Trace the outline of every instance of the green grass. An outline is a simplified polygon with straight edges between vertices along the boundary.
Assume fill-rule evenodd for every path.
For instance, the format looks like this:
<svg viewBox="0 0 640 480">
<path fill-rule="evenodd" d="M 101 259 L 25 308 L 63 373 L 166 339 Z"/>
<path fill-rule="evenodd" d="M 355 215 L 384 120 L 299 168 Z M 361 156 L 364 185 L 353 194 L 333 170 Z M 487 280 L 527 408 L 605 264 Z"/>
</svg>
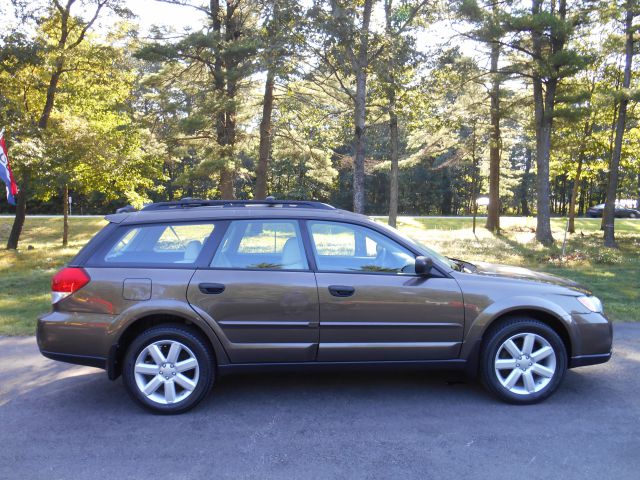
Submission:
<svg viewBox="0 0 640 480">
<path fill-rule="evenodd" d="M 69 245 L 65 248 L 61 247 L 62 229 L 62 220 L 58 218 L 27 218 L 18 251 L 0 250 L 0 335 L 20 335 L 35 334 L 36 317 L 50 308 L 50 278 L 58 269 L 72 258 L 77 252 L 106 222 L 98 218 L 71 218 Z M 0 218 L 0 241 L 4 248 L 12 223 L 12 218 Z"/>
<path fill-rule="evenodd" d="M 401 217 L 398 226 L 406 233 L 443 254 L 472 261 L 483 261 L 519 265 L 546 271 L 574 279 L 590 287 L 603 299 L 607 313 L 615 321 L 640 321 L 640 220 L 616 220 L 617 238 L 621 249 L 617 251 L 602 248 L 598 219 L 578 219 L 576 223 L 577 234 L 569 235 L 566 260 L 561 259 L 561 245 L 565 223 L 563 219 L 553 219 L 552 225 L 557 243 L 553 248 L 540 247 L 534 240 L 535 218 L 502 217 L 501 221 L 503 229 L 502 236 L 494 236 L 482 228 L 484 219 L 479 219 L 476 235 L 471 231 L 471 219 L 447 218 L 423 218 Z M 100 218 L 71 218 L 70 223 L 70 242 L 67 248 L 61 247 L 62 222 L 61 218 L 32 218 L 28 217 L 18 251 L 0 250 L 0 335 L 21 335 L 34 334 L 36 317 L 49 309 L 50 302 L 49 285 L 51 276 L 63 265 L 106 223 Z M 0 242 L 5 245 L 12 222 L 12 218 L 0 218 Z"/>
</svg>

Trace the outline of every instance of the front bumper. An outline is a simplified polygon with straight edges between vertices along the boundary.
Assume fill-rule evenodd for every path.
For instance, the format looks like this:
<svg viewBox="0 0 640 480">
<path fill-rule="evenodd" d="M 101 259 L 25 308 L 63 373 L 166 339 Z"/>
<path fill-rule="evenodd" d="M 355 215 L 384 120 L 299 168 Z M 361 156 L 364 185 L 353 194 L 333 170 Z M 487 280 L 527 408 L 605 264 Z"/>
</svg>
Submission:
<svg viewBox="0 0 640 480">
<path fill-rule="evenodd" d="M 572 343 L 571 356 L 569 363 L 569 368 L 572 368 L 603 363 L 611 359 L 612 353 L 613 331 L 611 323 L 605 315 L 601 313 L 590 313 L 586 314 L 578 313 L 573 313 L 570 318 Z"/>
</svg>

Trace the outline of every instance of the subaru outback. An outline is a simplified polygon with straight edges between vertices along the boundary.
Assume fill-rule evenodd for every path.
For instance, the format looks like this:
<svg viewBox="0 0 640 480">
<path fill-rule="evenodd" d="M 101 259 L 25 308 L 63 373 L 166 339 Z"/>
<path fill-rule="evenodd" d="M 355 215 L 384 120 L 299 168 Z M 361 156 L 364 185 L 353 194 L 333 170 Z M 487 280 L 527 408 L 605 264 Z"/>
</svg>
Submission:
<svg viewBox="0 0 640 480">
<path fill-rule="evenodd" d="M 109 379 L 121 377 L 130 395 L 146 408 L 159 413 L 181 413 L 193 407 L 207 395 L 218 375 L 249 370 L 363 367 L 459 369 L 480 379 L 489 391 L 508 402 L 525 405 L 545 399 L 559 387 L 567 369 L 609 361 L 611 355 L 612 329 L 599 300 L 587 289 L 571 281 L 522 268 L 468 262 L 444 257 L 389 227 L 362 216 L 321 203 L 301 201 L 213 201 L 189 199 L 148 205 L 140 210 L 107 215 L 108 224 L 52 280 L 52 311 L 38 319 L 37 339 L 41 354 L 52 359 L 106 369 Z"/>
</svg>

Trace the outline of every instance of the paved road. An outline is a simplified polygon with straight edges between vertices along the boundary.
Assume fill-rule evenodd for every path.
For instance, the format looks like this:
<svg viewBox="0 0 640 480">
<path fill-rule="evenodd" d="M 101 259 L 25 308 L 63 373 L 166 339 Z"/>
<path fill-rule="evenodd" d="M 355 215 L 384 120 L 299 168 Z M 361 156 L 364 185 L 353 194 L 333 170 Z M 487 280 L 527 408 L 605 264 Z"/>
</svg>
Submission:
<svg viewBox="0 0 640 480">
<path fill-rule="evenodd" d="M 420 373 L 271 375 L 246 375 L 221 379 L 210 396 L 195 411 L 178 417 L 159 417 L 144 412 L 130 401 L 120 381 L 110 383 L 102 371 L 48 361 L 38 354 L 33 338 L 0 338 L 0 479 L 92 479 L 305 478 L 355 478 L 584 479 L 640 479 L 640 324 L 622 324 L 615 327 L 615 357 L 609 364 L 570 371 L 559 393 L 541 405 L 517 407 L 496 402 L 477 385 L 451 376 Z"/>
</svg>

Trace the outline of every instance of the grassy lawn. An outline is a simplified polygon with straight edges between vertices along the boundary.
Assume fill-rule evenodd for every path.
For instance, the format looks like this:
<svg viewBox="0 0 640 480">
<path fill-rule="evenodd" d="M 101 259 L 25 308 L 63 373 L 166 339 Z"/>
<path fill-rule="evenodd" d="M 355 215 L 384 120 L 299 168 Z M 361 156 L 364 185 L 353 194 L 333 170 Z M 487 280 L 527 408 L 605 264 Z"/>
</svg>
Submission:
<svg viewBox="0 0 640 480">
<path fill-rule="evenodd" d="M 4 250 L 13 220 L 12 218 L 0 218 L 0 240 L 1 244 L 0 257 L 0 335 L 18 335 L 35 334 L 36 317 L 50 308 L 50 278 L 60 267 L 71 259 L 77 252 L 106 222 L 99 218 L 71 218 L 69 244 L 65 249 L 61 247 L 62 229 L 62 220 L 58 218 L 27 218 L 18 251 L 10 251 Z"/>
<path fill-rule="evenodd" d="M 557 243 L 553 248 L 542 248 L 534 242 L 535 218 L 505 217 L 501 219 L 503 231 L 501 236 L 493 236 L 481 227 L 485 219 L 479 219 L 476 235 L 471 230 L 471 219 L 400 217 L 398 226 L 406 233 L 446 255 L 471 261 L 483 261 L 519 265 L 549 272 L 574 279 L 591 287 L 604 301 L 606 311 L 612 319 L 619 321 L 640 321 L 640 220 L 616 220 L 617 237 L 621 248 L 618 252 L 600 248 L 599 219 L 579 219 L 576 223 L 577 233 L 568 237 L 567 258 L 561 262 L 561 245 L 565 222 L 561 219 L 554 219 L 552 225 Z M 49 287 L 50 277 L 78 251 L 105 222 L 98 218 L 70 218 L 70 246 L 61 248 L 62 220 L 58 218 L 27 218 L 19 251 L 0 250 L 0 335 L 25 335 L 34 333 L 35 319 L 39 314 L 48 310 L 50 300 Z M 0 242 L 5 245 L 12 222 L 12 218 L 0 218 Z"/>
</svg>

